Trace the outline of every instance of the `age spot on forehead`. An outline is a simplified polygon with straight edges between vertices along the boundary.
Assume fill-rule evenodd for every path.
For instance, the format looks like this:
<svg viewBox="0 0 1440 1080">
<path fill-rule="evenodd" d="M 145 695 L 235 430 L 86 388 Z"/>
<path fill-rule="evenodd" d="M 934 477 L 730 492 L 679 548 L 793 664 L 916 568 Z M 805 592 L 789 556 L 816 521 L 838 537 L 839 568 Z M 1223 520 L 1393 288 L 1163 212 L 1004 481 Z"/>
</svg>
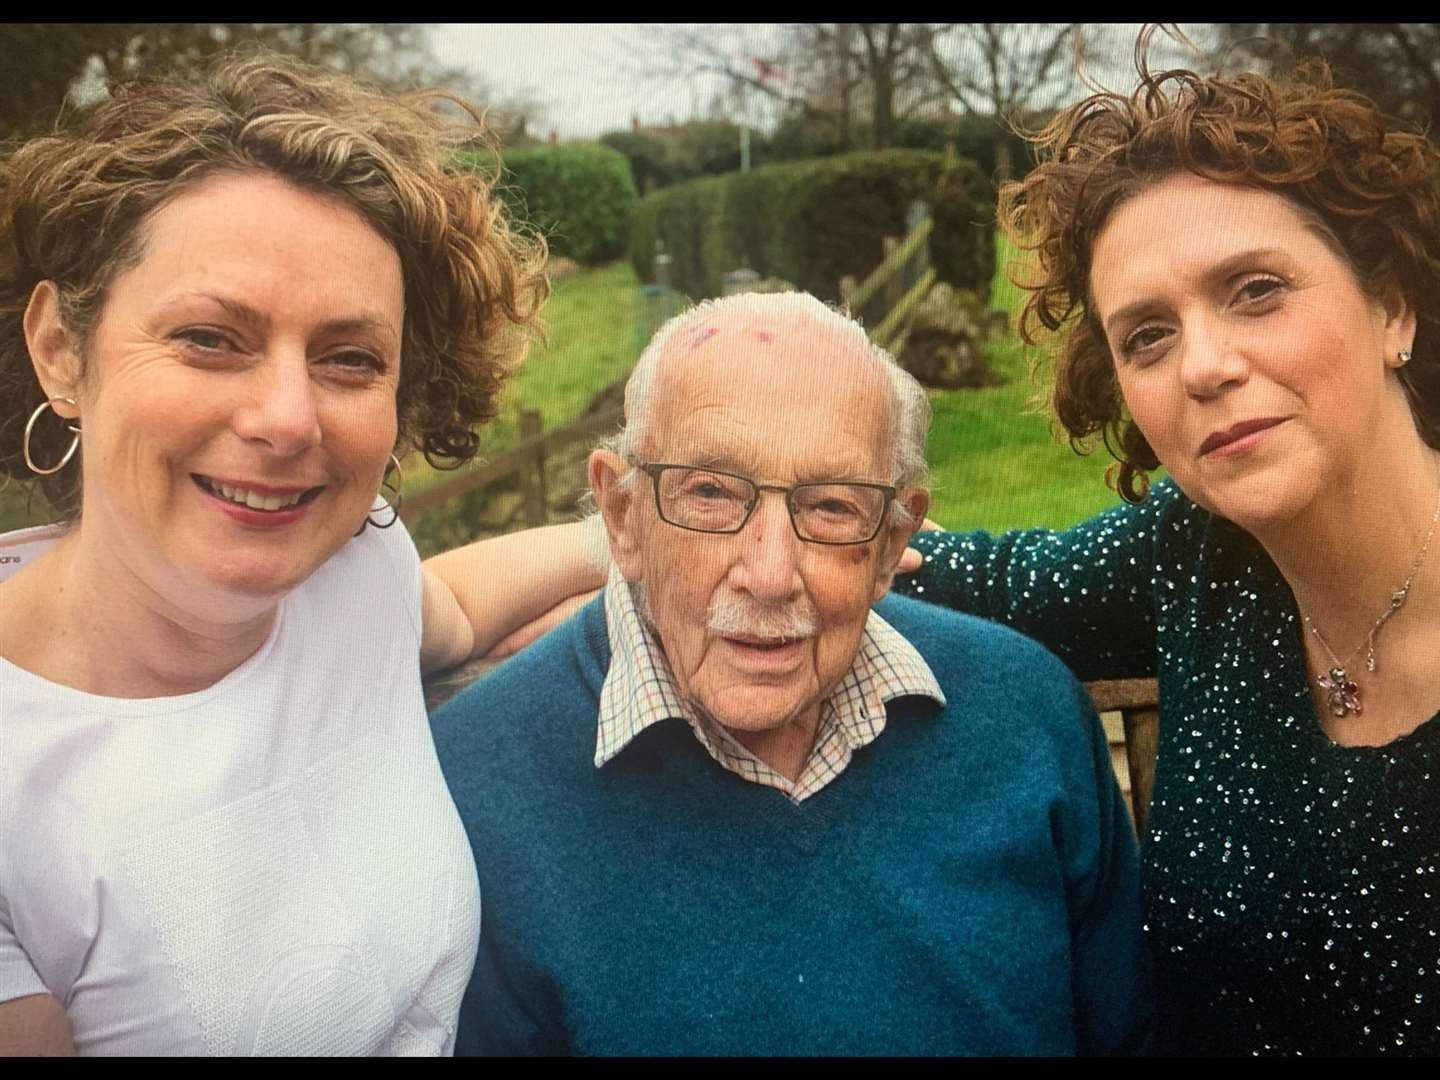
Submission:
<svg viewBox="0 0 1440 1080">
<path fill-rule="evenodd" d="M 690 331 L 689 349 L 692 351 L 703 343 L 719 333 L 718 328 L 713 326 L 695 328 Z"/>
</svg>

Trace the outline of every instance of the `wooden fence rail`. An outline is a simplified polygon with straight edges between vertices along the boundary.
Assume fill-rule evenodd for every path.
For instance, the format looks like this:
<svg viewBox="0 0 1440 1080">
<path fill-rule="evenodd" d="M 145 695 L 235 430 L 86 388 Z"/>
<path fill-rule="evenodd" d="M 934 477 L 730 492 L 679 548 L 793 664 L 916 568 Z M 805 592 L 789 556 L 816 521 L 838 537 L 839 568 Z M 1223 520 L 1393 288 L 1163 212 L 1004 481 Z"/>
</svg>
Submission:
<svg viewBox="0 0 1440 1080">
<path fill-rule="evenodd" d="M 548 523 L 547 496 L 545 485 L 545 461 L 559 450 L 581 440 L 593 440 L 618 428 L 623 420 L 621 410 L 609 410 L 582 418 L 544 433 L 538 410 L 523 410 L 520 417 L 521 442 L 492 461 L 459 472 L 405 498 L 401 510 L 402 520 L 411 528 L 420 515 L 451 500 L 516 475 L 521 478 L 524 515 L 527 526 L 539 526 Z"/>
<path fill-rule="evenodd" d="M 908 231 L 904 239 L 886 237 L 882 243 L 883 257 L 880 265 L 858 284 L 848 277 L 840 283 L 841 297 L 853 315 L 862 318 L 870 307 L 880 307 L 867 333 L 874 342 L 896 354 L 902 349 L 906 334 L 905 321 L 914 306 L 922 300 L 936 280 L 936 272 L 931 263 L 929 242 L 935 224 L 929 209 L 923 202 L 913 203 L 907 215 Z"/>
<path fill-rule="evenodd" d="M 933 218 L 927 217 L 917 229 L 911 231 L 903 242 L 898 242 L 877 268 L 873 271 L 845 297 L 852 311 L 859 312 L 871 301 L 890 280 L 900 273 L 904 266 L 928 238 L 933 230 Z"/>
</svg>

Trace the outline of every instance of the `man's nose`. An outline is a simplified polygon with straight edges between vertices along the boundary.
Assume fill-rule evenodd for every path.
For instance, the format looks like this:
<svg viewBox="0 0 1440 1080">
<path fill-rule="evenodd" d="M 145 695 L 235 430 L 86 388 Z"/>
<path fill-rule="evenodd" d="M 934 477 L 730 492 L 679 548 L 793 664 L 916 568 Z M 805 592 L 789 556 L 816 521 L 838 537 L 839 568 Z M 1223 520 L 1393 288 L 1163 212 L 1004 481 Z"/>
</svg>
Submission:
<svg viewBox="0 0 1440 1080">
<path fill-rule="evenodd" d="M 234 429 L 244 440 L 264 442 L 277 454 L 290 457 L 320 443 L 321 435 L 315 386 L 310 374 L 308 358 L 300 351 L 276 348 L 252 372 L 233 420 Z"/>
<path fill-rule="evenodd" d="M 748 592 L 758 599 L 778 601 L 791 598 L 803 589 L 799 568 L 801 541 L 793 529 L 784 493 L 760 492 L 758 504 L 739 535 L 741 550 L 730 576 L 732 586 Z"/>
</svg>

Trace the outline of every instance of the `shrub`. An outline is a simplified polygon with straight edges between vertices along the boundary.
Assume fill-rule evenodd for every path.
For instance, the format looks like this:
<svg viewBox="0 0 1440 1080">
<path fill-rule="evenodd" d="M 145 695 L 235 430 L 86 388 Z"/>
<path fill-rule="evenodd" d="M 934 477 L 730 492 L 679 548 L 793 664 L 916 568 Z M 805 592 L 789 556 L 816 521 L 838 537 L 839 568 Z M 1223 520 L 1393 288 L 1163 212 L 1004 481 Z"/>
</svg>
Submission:
<svg viewBox="0 0 1440 1080">
<path fill-rule="evenodd" d="M 1012 177 L 1017 178 L 1029 171 L 1034 165 L 1033 149 L 1027 141 L 994 118 L 983 116 L 964 116 L 947 119 L 911 119 L 897 122 L 894 136 L 896 146 L 915 149 L 943 151 L 947 144 L 953 144 L 958 155 L 974 161 L 984 175 L 994 179 L 1002 156 L 1007 156 Z M 1037 125 L 1034 118 L 1028 118 L 1025 123 Z"/>
<path fill-rule="evenodd" d="M 625 254 L 632 214 L 639 199 L 626 157 L 612 148 L 591 144 L 571 144 L 505 152 L 503 156 L 504 179 L 500 191 L 513 213 L 537 227 L 547 236 L 553 255 L 570 257 L 585 265 L 598 265 Z"/>
<path fill-rule="evenodd" d="M 643 193 L 659 187 L 664 187 L 689 177 L 667 156 L 667 145 L 653 136 L 643 132 L 625 131 L 613 131 L 600 136 L 599 143 L 624 155 L 629 163 L 637 189 Z"/>
<path fill-rule="evenodd" d="M 637 187 L 643 192 L 692 179 L 729 173 L 739 169 L 741 164 L 741 127 L 727 120 L 691 120 L 683 124 L 605 133 L 597 141 L 624 154 L 630 164 Z M 749 140 L 751 164 L 757 166 L 777 159 L 770 149 L 770 140 L 760 131 L 752 129 Z"/>
<path fill-rule="evenodd" d="M 829 156 L 855 151 L 857 138 L 864 138 L 864 124 L 854 123 L 842 131 L 836 120 L 829 116 L 808 116 L 793 113 L 782 118 L 768 141 L 770 160 L 778 162 Z"/>
<path fill-rule="evenodd" d="M 891 150 L 774 166 L 681 184 L 645 197 L 636 212 L 631 237 L 631 259 L 641 280 L 652 281 L 656 240 L 672 256 L 670 284 L 697 299 L 718 294 L 721 274 L 747 265 L 765 277 L 780 277 L 827 301 L 838 301 L 840 279 L 847 274 L 863 280 L 883 259 L 883 237 L 904 235 L 907 209 L 917 199 L 930 204 L 935 223 L 929 247 L 938 278 L 986 297 L 994 267 L 994 195 L 990 184 L 971 161 L 921 151 Z"/>
</svg>

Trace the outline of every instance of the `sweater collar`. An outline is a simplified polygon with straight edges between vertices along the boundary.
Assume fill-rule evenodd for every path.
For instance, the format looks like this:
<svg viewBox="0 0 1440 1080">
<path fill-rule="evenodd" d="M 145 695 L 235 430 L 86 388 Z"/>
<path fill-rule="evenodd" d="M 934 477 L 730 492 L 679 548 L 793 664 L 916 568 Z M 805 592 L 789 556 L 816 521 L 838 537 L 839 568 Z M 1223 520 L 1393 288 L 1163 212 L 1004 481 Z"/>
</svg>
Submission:
<svg viewBox="0 0 1440 1080">
<path fill-rule="evenodd" d="M 745 761 L 758 764 L 736 740 L 682 697 L 669 662 L 652 630 L 642 621 L 629 585 L 613 566 L 603 598 L 611 661 L 601 689 L 595 765 L 602 768 L 648 727 L 667 719 L 684 719 L 707 752 L 723 767 L 755 780 Z M 930 667 L 914 647 L 873 610 L 869 614 L 854 663 L 824 703 L 822 726 L 831 721 L 850 751 L 872 743 L 886 725 L 886 703 L 902 696 L 922 695 L 944 705 L 946 700 Z"/>
</svg>

